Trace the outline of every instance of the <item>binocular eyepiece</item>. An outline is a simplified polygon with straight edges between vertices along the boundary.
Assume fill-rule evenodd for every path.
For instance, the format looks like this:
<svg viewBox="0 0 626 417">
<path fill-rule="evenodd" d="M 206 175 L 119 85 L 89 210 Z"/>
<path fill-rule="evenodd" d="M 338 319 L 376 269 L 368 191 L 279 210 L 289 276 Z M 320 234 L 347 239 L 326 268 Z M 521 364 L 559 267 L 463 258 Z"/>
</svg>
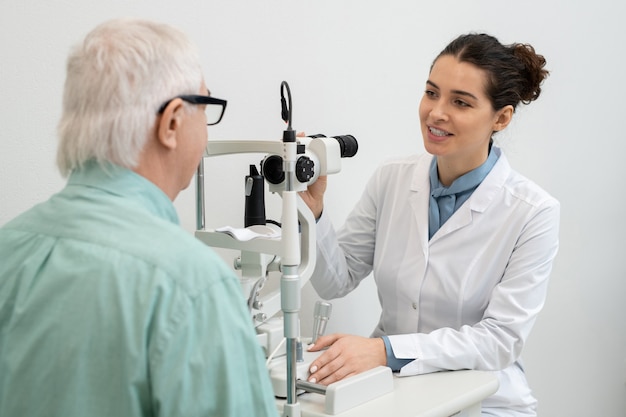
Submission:
<svg viewBox="0 0 626 417">
<path fill-rule="evenodd" d="M 353 157 L 357 153 L 358 149 L 358 143 L 354 136 L 350 135 L 341 135 L 337 136 L 332 136 L 332 138 L 336 139 L 339 144 L 340 148 L 340 157 L 343 158 Z M 320 134 L 308 136 L 311 138 L 324 138 L 327 136 Z"/>
<path fill-rule="evenodd" d="M 296 165 L 296 178 L 301 183 L 314 182 L 319 175 L 325 175 L 336 172 L 330 169 L 331 159 L 352 157 L 358 152 L 358 141 L 351 135 L 347 135 L 333 136 L 329 138 L 321 134 L 317 134 L 301 138 L 306 143 L 320 142 L 324 144 L 319 146 L 308 146 L 306 151 L 297 158 Z M 283 167 L 283 158 L 278 155 L 268 155 L 261 163 L 261 173 L 270 184 L 281 184 L 285 178 Z M 337 145 L 333 146 L 333 139 L 338 145 L 338 155 L 326 154 L 330 150 L 336 149 Z"/>
</svg>

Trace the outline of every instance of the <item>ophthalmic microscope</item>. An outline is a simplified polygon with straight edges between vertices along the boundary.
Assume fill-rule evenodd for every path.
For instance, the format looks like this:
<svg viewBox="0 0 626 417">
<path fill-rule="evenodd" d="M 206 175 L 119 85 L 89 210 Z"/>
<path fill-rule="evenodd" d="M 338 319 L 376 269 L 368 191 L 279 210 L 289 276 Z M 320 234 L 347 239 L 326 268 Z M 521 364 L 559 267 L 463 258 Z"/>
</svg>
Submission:
<svg viewBox="0 0 626 417">
<path fill-rule="evenodd" d="M 302 288 L 313 274 L 316 254 L 315 220 L 310 210 L 297 194 L 320 177 L 341 171 L 341 158 L 354 156 L 359 146 L 352 135 L 329 137 L 321 135 L 298 137 L 291 126 L 292 102 L 288 84 L 284 81 L 281 85 L 282 118 L 288 124 L 281 141 L 208 141 L 204 157 L 247 153 L 266 153 L 258 170 L 254 164 L 245 179 L 245 228 L 222 227 L 214 229 L 206 229 L 204 210 L 204 158 L 199 165 L 196 178 L 196 237 L 209 246 L 241 251 L 241 255 L 235 259 L 234 268 L 241 271 L 241 283 L 244 295 L 248 297 L 248 307 L 257 332 L 257 338 L 265 353 L 275 395 L 286 400 L 283 406 L 283 417 L 300 417 L 301 413 L 298 395 L 306 392 L 326 395 L 326 414 L 335 414 L 391 391 L 393 387 L 391 372 L 388 367 L 381 367 L 327 386 L 307 382 L 309 364 L 321 353 L 311 353 L 302 348 L 299 318 Z M 270 192 L 279 194 L 282 199 L 282 211 L 280 223 L 268 221 L 265 216 L 264 194 L 266 181 Z M 324 332 L 331 310 L 330 303 L 318 301 L 315 307 L 312 341 Z M 281 272 L 280 288 L 265 294 L 261 292 L 271 272 Z"/>
</svg>

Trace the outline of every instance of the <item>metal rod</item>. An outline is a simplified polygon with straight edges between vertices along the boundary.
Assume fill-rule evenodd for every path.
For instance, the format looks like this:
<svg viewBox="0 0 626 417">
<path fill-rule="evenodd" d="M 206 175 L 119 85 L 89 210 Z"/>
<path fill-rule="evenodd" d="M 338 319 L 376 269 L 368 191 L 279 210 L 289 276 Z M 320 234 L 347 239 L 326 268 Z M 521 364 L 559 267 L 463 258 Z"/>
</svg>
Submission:
<svg viewBox="0 0 626 417">
<path fill-rule="evenodd" d="M 295 365 L 296 363 L 296 345 L 297 339 L 293 338 L 289 338 L 287 341 L 287 404 L 293 404 L 297 402 L 296 391 L 296 384 L 295 382 L 297 369 Z"/>
<path fill-rule="evenodd" d="M 197 169 L 196 180 L 196 230 L 205 230 L 205 212 L 204 207 L 205 203 L 204 198 L 204 156 L 200 161 L 199 165 Z"/>
<path fill-rule="evenodd" d="M 326 394 L 327 388 L 326 386 L 319 384 L 315 384 L 305 381 L 301 380 L 297 380 L 296 383 L 296 387 L 305 391 L 324 395 Z"/>
</svg>

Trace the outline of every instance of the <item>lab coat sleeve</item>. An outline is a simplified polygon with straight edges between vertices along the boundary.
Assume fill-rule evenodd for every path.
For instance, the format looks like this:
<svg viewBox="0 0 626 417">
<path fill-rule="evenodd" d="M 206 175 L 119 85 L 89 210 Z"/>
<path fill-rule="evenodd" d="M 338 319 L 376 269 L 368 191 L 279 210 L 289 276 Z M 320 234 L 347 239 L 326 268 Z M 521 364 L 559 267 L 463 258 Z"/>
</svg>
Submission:
<svg viewBox="0 0 626 417">
<path fill-rule="evenodd" d="M 359 285 L 360 281 L 369 275 L 372 271 L 375 242 L 375 216 L 376 210 L 372 193 L 376 186 L 373 183 L 376 179 L 375 175 L 370 181 L 357 205 L 353 209 L 342 229 L 338 232 L 339 239 L 327 214 L 322 214 L 317 224 L 316 230 L 317 236 L 317 256 L 315 269 L 311 279 L 311 283 L 318 294 L 325 299 L 331 299 L 345 296 Z M 339 243 L 342 234 L 347 234 L 351 237 L 348 242 Z"/>
<path fill-rule="evenodd" d="M 530 218 L 518 239 L 501 280 L 494 288 L 481 320 L 473 325 L 465 325 L 458 329 L 446 328 L 439 328 L 427 334 L 421 333 L 388 336 L 396 357 L 416 359 L 401 369 L 400 376 L 420 374 L 443 370 L 475 369 L 492 371 L 506 368 L 517 360 L 537 317 L 545 302 L 549 277 L 558 248 L 559 203 L 551 198 L 545 201 Z"/>
</svg>

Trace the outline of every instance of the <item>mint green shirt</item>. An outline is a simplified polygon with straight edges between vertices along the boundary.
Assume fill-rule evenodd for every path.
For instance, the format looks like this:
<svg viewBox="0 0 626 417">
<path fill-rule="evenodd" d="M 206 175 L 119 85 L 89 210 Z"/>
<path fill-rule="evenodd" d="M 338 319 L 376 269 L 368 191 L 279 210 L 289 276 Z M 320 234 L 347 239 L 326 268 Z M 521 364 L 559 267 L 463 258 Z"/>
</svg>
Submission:
<svg viewBox="0 0 626 417">
<path fill-rule="evenodd" d="M 113 166 L 104 170 L 93 162 L 73 173 L 63 191 L 0 228 L 0 416 L 128 417 L 137 416 L 278 416 L 268 373 L 236 276 L 214 252 L 180 227 L 174 207 L 166 195 L 148 180 L 128 170 Z"/>
</svg>

